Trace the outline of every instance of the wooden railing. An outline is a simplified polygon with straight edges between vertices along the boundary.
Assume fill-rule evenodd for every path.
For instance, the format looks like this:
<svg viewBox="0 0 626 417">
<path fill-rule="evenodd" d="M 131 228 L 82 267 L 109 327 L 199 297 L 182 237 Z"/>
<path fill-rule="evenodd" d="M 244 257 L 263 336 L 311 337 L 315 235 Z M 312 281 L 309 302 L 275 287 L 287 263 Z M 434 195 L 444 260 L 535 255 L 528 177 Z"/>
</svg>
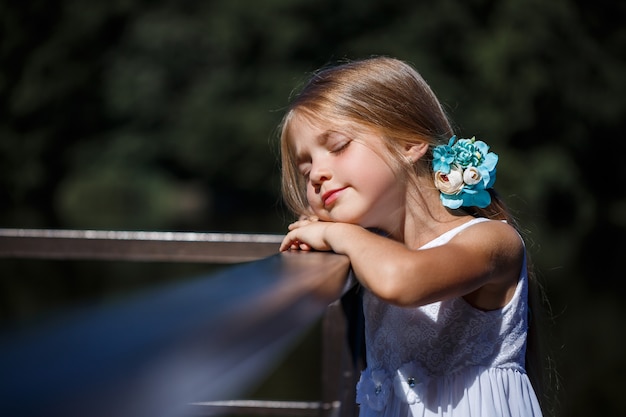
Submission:
<svg viewBox="0 0 626 417">
<path fill-rule="evenodd" d="M 10 416 L 71 416 L 160 417 L 230 415 L 350 417 L 355 414 L 354 394 L 358 357 L 349 346 L 344 302 L 352 294 L 348 258 L 336 254 L 317 252 L 276 253 L 281 236 L 248 234 L 184 233 L 0 229 L 0 258 L 90 259 L 227 263 L 234 264 L 208 277 L 148 291 L 122 303 L 66 313 L 26 331 L 5 332 L 0 335 L 0 414 Z M 296 343 L 304 332 L 319 319 L 323 319 L 322 397 L 319 401 L 243 400 L 238 398 L 263 378 Z"/>
</svg>

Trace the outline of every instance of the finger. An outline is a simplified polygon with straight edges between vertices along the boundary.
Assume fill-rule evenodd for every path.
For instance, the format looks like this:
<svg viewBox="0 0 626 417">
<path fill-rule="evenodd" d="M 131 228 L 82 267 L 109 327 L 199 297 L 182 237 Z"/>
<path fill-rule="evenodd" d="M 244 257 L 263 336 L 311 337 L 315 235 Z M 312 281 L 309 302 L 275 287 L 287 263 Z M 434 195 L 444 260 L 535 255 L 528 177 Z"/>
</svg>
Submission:
<svg viewBox="0 0 626 417">
<path fill-rule="evenodd" d="M 287 235 L 283 240 L 278 250 L 282 252 L 290 249 L 293 249 L 293 247 L 296 242 L 297 241 L 295 241 Z"/>
<path fill-rule="evenodd" d="M 305 251 L 310 251 L 314 249 L 309 245 L 305 243 L 300 243 L 299 245 L 299 249 Z"/>
<path fill-rule="evenodd" d="M 306 225 L 312 223 L 308 220 L 300 220 L 292 223 L 288 226 L 288 230 L 294 230 L 300 227 L 302 227 Z"/>
</svg>

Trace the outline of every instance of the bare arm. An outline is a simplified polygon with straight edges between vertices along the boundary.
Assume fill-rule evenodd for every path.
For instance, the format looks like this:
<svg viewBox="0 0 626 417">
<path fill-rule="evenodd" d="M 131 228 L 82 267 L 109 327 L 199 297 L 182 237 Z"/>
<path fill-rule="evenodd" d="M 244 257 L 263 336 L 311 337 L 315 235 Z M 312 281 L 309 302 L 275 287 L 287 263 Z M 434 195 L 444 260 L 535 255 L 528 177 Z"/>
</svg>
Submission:
<svg viewBox="0 0 626 417">
<path fill-rule="evenodd" d="M 409 248 L 402 243 L 374 234 L 356 225 L 342 223 L 301 221 L 295 223 L 281 245 L 281 250 L 296 249 L 331 250 L 349 257 L 355 274 L 363 285 L 379 297 L 393 304 L 407 306 L 417 306 L 448 298 L 474 294 L 479 306 L 487 309 L 500 307 L 508 301 L 517 281 L 522 262 L 523 246 L 517 233 L 510 225 L 495 221 L 476 224 L 458 234 L 450 242 L 437 247 L 417 250 Z"/>
</svg>

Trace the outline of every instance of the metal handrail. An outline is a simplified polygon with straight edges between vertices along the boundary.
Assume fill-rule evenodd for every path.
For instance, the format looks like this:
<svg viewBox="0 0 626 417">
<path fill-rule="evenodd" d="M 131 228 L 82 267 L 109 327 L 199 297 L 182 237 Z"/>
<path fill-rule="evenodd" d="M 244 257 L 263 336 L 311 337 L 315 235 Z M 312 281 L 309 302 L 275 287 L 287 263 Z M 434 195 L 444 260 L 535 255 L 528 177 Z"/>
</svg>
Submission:
<svg viewBox="0 0 626 417">
<path fill-rule="evenodd" d="M 32 229 L 16 229 L 0 228 L 0 257 L 59 259 L 73 259 L 147 261 L 188 262 L 237 263 L 260 259 L 277 253 L 279 244 L 283 236 L 272 234 L 216 233 L 134 231 L 74 230 Z"/>
<path fill-rule="evenodd" d="M 328 253 L 275 252 L 281 236 L 269 235 L 174 234 L 161 235 L 157 232 L 109 232 L 0 229 L 0 257 L 30 257 L 86 259 L 90 253 L 97 259 L 118 259 L 113 256 L 123 251 L 125 260 L 152 260 L 154 244 L 162 249 L 172 244 L 186 247 L 158 255 L 160 260 L 185 260 L 187 244 L 211 242 L 218 252 L 248 239 L 246 244 L 263 248 L 253 256 L 249 250 L 243 258 L 249 260 L 271 246 L 273 255 L 228 268 L 206 278 L 149 292 L 123 303 L 57 318 L 28 333 L 0 335 L 0 367 L 2 374 L 0 409 L 2 415 L 35 415 L 44 409 L 47 416 L 64 415 L 173 417 L 183 415 L 245 414 L 267 416 L 289 415 L 302 417 L 350 415 L 352 411 L 354 375 L 345 336 L 345 321 L 339 300 L 348 288 L 349 260 L 344 256 Z M 323 379 L 328 386 L 319 402 L 224 401 L 243 391 L 264 374 L 276 359 L 287 352 L 299 335 L 324 314 L 324 360 Z M 231 263 L 235 257 L 221 253 L 203 254 L 203 259 L 221 259 Z M 76 255 L 67 252 L 96 241 L 97 245 Z M 109 248 L 106 257 L 93 252 L 98 244 Z M 125 242 L 133 242 L 132 248 L 123 246 Z"/>
<path fill-rule="evenodd" d="M 223 401 L 198 402 L 191 405 L 198 407 L 194 416 L 213 416 L 226 414 L 235 415 L 252 416 L 291 417 L 296 414 L 300 417 L 319 417 L 323 415 L 333 416 L 338 414 L 337 412 L 341 406 L 339 401 L 326 402 L 318 401 L 288 401 L 254 400 L 227 400 Z"/>
</svg>

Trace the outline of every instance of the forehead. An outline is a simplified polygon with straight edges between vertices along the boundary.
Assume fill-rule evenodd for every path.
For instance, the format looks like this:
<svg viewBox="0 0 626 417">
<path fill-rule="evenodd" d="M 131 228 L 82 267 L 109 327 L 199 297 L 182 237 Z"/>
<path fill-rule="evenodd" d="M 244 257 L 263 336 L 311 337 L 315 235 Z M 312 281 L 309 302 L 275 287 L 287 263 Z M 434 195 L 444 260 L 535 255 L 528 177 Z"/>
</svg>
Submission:
<svg viewBox="0 0 626 417">
<path fill-rule="evenodd" d="M 299 112 L 294 112 L 289 119 L 286 128 L 285 143 L 292 153 L 297 155 L 303 152 L 309 147 L 317 145 L 324 145 L 332 134 L 336 131 L 330 123 L 325 123 L 318 119 L 303 114 Z"/>
<path fill-rule="evenodd" d="M 302 138 L 307 137 L 312 134 L 317 135 L 321 134 L 330 127 L 330 123 L 325 123 L 320 119 L 304 114 L 301 112 L 294 111 L 289 119 L 287 127 L 287 137 L 291 143 L 296 143 L 302 140 Z"/>
</svg>

